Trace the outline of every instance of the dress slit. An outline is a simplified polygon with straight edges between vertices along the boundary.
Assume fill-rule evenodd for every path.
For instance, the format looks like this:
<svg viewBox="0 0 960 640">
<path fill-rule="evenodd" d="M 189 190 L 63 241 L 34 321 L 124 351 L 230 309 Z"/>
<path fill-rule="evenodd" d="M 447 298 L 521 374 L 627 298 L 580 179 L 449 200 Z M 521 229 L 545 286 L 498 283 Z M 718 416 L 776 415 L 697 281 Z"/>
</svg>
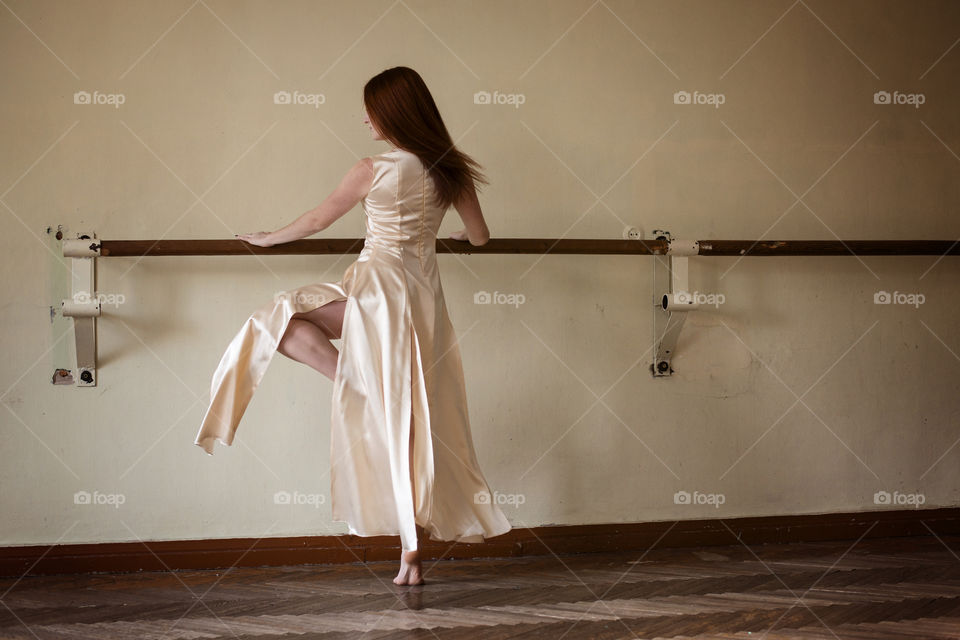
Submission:
<svg viewBox="0 0 960 640">
<path fill-rule="evenodd" d="M 349 298 L 339 283 L 317 283 L 283 292 L 251 314 L 229 344 L 213 376 L 210 394 L 210 404 L 201 424 L 195 443 L 212 456 L 216 440 L 231 446 L 240 421 L 255 391 L 261 382 L 293 315 L 314 310 L 332 302 Z M 318 304 L 314 301 L 319 297 L 323 301 Z"/>
</svg>

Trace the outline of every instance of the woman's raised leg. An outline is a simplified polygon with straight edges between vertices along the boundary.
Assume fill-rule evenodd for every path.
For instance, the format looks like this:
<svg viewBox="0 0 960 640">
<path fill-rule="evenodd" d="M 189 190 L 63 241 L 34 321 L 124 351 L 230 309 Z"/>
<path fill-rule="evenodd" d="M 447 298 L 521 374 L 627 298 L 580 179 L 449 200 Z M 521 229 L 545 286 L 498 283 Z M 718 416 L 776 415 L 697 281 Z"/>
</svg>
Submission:
<svg viewBox="0 0 960 640">
<path fill-rule="evenodd" d="M 323 305 L 309 312 L 294 314 L 290 320 L 286 330 L 278 346 L 277 351 L 288 357 L 311 367 L 333 380 L 335 375 L 339 353 L 330 340 L 341 338 L 344 311 L 346 300 L 337 300 Z"/>
</svg>

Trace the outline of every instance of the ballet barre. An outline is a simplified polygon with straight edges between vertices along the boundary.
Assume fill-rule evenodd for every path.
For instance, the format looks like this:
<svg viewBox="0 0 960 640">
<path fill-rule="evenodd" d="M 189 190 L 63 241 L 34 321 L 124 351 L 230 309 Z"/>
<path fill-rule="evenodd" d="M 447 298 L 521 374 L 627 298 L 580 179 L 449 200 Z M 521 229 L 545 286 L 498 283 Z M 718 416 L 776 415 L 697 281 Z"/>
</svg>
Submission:
<svg viewBox="0 0 960 640">
<path fill-rule="evenodd" d="M 653 328 L 654 354 L 650 369 L 653 377 L 669 377 L 673 372 L 671 358 L 688 312 L 708 308 L 711 294 L 691 294 L 688 281 L 688 258 L 696 256 L 759 257 L 787 256 L 960 256 L 960 240 L 674 240 L 670 232 L 654 229 L 652 238 L 642 239 L 635 228 L 627 228 L 624 239 L 542 238 L 494 238 L 480 246 L 447 238 L 436 238 L 436 253 L 484 254 L 631 255 L 663 256 L 653 262 Z M 95 233 L 78 233 L 74 239 L 62 239 L 63 256 L 72 260 L 72 298 L 61 302 L 62 316 L 73 318 L 78 373 L 77 386 L 96 387 L 96 318 L 102 314 L 101 297 L 94 294 L 95 259 L 110 257 L 256 255 L 303 255 L 360 253 L 364 245 L 364 238 L 336 238 L 304 239 L 269 247 L 259 247 L 238 239 L 218 240 L 193 239 L 109 240 L 97 238 Z"/>
<path fill-rule="evenodd" d="M 570 239 L 492 238 L 485 245 L 475 246 L 468 242 L 436 238 L 436 253 L 501 254 L 672 255 L 724 256 L 797 256 L 862 255 L 959 255 L 960 251 L 959 241 L 919 240 L 793 240 L 785 241 L 763 240 L 715 240 L 671 241 L 665 238 L 628 240 L 614 239 Z M 64 240 L 64 256 L 83 257 L 194 256 L 235 255 L 303 255 L 360 253 L 364 239 L 337 239 L 304 239 L 270 247 L 259 247 L 240 240 L 94 240 Z"/>
</svg>

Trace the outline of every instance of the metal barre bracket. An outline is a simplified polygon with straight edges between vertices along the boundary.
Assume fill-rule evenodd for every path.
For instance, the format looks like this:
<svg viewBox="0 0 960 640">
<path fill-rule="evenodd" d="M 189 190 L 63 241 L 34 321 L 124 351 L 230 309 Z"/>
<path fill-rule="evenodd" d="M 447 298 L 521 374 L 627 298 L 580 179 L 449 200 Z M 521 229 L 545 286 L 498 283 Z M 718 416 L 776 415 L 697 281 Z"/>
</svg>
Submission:
<svg viewBox="0 0 960 640">
<path fill-rule="evenodd" d="M 654 356 L 651 368 L 652 377 L 669 377 L 674 371 L 671 364 L 676 345 L 688 312 L 699 309 L 699 302 L 689 290 L 688 262 L 690 256 L 699 255 L 700 245 L 698 241 L 673 240 L 669 232 L 661 230 L 653 230 L 654 240 L 666 240 L 668 248 L 665 254 L 656 254 L 653 258 L 653 302 L 653 338 Z"/>
<path fill-rule="evenodd" d="M 101 313 L 101 300 L 95 293 L 95 260 L 100 254 L 100 245 L 95 233 L 77 233 L 77 239 L 65 239 L 62 244 L 63 256 L 71 258 L 71 299 L 61 301 L 62 316 L 73 318 L 78 374 L 77 385 L 84 387 L 95 387 L 97 379 L 96 370 L 96 319 Z"/>
</svg>

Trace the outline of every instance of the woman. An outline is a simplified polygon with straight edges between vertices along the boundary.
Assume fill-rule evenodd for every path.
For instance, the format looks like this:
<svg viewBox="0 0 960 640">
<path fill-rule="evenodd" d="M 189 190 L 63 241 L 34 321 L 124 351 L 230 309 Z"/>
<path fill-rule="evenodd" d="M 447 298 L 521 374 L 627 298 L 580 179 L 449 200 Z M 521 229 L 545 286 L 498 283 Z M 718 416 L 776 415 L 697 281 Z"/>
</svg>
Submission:
<svg viewBox="0 0 960 640">
<path fill-rule="evenodd" d="M 476 193 L 476 182 L 486 183 L 475 161 L 455 148 L 426 84 L 414 70 L 397 66 L 372 77 L 363 88 L 365 119 L 374 139 L 391 143 L 393 150 L 360 160 L 320 205 L 279 230 L 237 235 L 249 244 L 271 246 L 296 240 L 324 230 L 360 202 L 367 216 L 363 249 L 338 282 L 311 284 L 286 292 L 252 314 L 228 347 L 212 379 L 211 402 L 195 442 L 212 455 L 216 439 L 230 446 L 240 419 L 276 350 L 334 380 L 331 420 L 331 496 L 333 520 L 347 522 L 351 535 L 400 535 L 402 550 L 396 585 L 423 584 L 417 532 L 421 526 L 433 540 L 478 542 L 511 530 L 481 472 L 472 443 L 460 353 L 446 307 L 435 254 L 436 235 L 448 206 L 455 206 L 466 228 L 449 236 L 479 246 L 490 239 Z M 340 352 L 329 341 L 341 338 Z"/>
</svg>

